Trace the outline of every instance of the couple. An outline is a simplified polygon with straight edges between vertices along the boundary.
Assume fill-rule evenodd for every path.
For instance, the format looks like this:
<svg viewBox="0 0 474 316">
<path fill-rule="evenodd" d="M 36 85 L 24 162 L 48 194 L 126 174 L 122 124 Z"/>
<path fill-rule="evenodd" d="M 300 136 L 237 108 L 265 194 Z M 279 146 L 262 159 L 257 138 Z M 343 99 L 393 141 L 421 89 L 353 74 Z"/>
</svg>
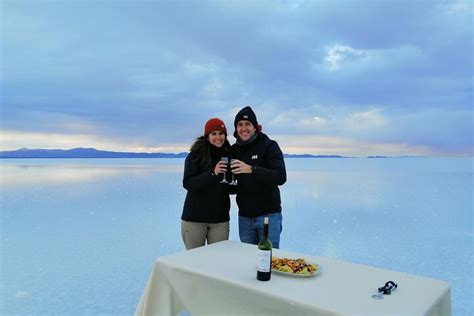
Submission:
<svg viewBox="0 0 474 316">
<path fill-rule="evenodd" d="M 239 235 L 242 242 L 256 244 L 263 238 L 263 216 L 269 216 L 269 236 L 274 248 L 279 248 L 280 234 L 282 230 L 281 200 L 278 186 L 286 183 L 286 170 L 282 152 L 277 143 L 264 134 L 251 107 L 247 106 L 240 110 L 235 117 L 234 123 L 236 143 L 231 147 L 227 139 L 227 130 L 222 120 L 214 118 L 206 122 L 203 136 L 199 137 L 192 146 L 185 162 L 183 185 L 187 192 L 182 215 L 181 232 L 186 249 L 191 249 L 209 244 L 229 239 L 229 221 L 230 201 L 229 194 L 235 194 L 239 210 Z M 227 171 L 227 164 L 220 161 L 221 157 L 230 157 L 234 160 L 231 167 L 232 172 L 238 180 L 238 186 L 230 186 L 226 184 L 220 183 Z"/>
</svg>

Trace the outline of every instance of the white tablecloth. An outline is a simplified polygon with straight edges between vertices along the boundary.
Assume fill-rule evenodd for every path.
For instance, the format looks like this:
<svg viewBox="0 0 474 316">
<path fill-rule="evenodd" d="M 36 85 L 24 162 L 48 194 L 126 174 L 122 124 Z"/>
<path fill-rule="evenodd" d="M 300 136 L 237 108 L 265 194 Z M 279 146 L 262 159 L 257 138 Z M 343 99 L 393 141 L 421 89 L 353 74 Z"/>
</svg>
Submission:
<svg viewBox="0 0 474 316">
<path fill-rule="evenodd" d="M 257 246 L 231 241 L 226 241 L 158 258 L 134 315 L 175 315 L 185 309 L 193 315 L 353 315 L 430 315 L 451 316 L 450 285 L 443 281 L 357 264 L 281 250 L 274 249 L 274 256 L 306 259 L 322 266 L 322 274 L 310 277 L 294 277 L 273 273 L 270 282 L 256 281 Z M 398 283 L 398 289 L 381 300 L 375 300 L 370 296 L 389 279 Z"/>
</svg>

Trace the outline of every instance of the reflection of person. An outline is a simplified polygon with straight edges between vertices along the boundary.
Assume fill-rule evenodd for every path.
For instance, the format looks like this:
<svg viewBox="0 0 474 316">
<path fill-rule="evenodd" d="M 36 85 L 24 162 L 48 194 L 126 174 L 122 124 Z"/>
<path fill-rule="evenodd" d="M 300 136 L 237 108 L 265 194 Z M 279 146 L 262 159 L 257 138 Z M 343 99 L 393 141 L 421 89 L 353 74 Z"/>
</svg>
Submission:
<svg viewBox="0 0 474 316">
<path fill-rule="evenodd" d="M 286 183 L 286 172 L 283 154 L 278 144 L 261 131 L 261 127 L 258 123 L 256 116 L 251 107 L 247 106 L 240 110 L 235 117 L 234 124 L 235 129 L 234 136 L 238 139 L 231 149 L 232 158 L 237 160 L 231 164 L 232 172 L 238 176 L 237 194 L 236 199 L 239 211 L 239 234 L 242 242 L 256 244 L 263 238 L 263 222 L 264 216 L 269 216 L 269 236 L 274 248 L 279 248 L 280 236 L 282 229 L 281 199 L 278 186 Z"/>
<path fill-rule="evenodd" d="M 226 163 L 220 162 L 221 157 L 229 157 L 230 144 L 227 139 L 227 132 L 224 122 L 217 118 L 212 118 L 205 123 L 204 136 L 199 137 L 192 146 L 185 162 L 183 185 L 187 192 L 183 208 L 181 228 L 182 238 L 187 250 L 205 245 L 207 240 L 208 244 L 229 239 L 229 220 L 230 200 L 227 186 L 219 183 L 227 169 Z"/>
</svg>

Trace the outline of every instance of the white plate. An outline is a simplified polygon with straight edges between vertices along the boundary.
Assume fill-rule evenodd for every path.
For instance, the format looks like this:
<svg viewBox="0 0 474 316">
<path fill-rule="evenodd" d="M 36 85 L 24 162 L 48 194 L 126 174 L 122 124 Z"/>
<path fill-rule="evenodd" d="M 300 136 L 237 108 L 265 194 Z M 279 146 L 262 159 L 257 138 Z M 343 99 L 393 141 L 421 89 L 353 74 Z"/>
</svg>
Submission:
<svg viewBox="0 0 474 316">
<path fill-rule="evenodd" d="M 299 274 L 291 272 L 279 271 L 281 270 L 273 269 L 272 267 L 272 272 L 278 273 L 279 274 L 286 275 L 294 277 L 311 277 L 320 274 L 322 271 L 322 266 L 318 264 L 311 262 L 305 261 L 309 264 L 315 265 L 318 268 L 311 274 Z"/>
</svg>

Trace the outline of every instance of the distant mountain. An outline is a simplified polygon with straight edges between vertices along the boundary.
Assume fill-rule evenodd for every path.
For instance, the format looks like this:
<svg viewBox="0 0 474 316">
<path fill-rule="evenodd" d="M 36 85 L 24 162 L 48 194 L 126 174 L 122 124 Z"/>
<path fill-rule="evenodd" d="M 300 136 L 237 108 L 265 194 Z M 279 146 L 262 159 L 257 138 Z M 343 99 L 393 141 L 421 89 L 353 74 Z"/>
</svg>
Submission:
<svg viewBox="0 0 474 316">
<path fill-rule="evenodd" d="M 55 149 L 33 149 L 24 148 L 13 151 L 0 151 L 0 158 L 184 158 L 188 155 L 185 151 L 177 154 L 173 153 L 145 153 L 123 152 L 104 151 L 93 148 L 76 148 L 67 150 Z M 284 158 L 346 158 L 342 156 L 332 155 L 321 155 L 299 154 L 284 154 Z"/>
<path fill-rule="evenodd" d="M 15 151 L 0 151 L 0 158 L 183 158 L 187 156 L 187 152 L 182 152 L 177 154 L 173 153 L 144 153 L 122 152 L 104 151 L 91 148 L 76 148 L 68 150 L 54 149 L 33 149 L 23 148 Z"/>
<path fill-rule="evenodd" d="M 284 157 L 287 158 L 348 158 L 348 157 L 337 155 L 320 155 L 302 154 L 286 154 L 285 152 Z"/>
<path fill-rule="evenodd" d="M 67 150 L 55 149 L 34 149 L 22 148 L 14 151 L 0 151 L 0 158 L 185 158 L 188 154 L 187 152 L 175 153 L 145 153 L 123 152 L 104 151 L 93 148 L 76 148 Z M 336 155 L 323 155 L 301 154 L 288 154 L 284 153 L 284 158 L 355 158 L 351 157 Z M 414 158 L 407 156 L 396 157 L 382 156 L 369 156 L 366 158 Z"/>
</svg>

